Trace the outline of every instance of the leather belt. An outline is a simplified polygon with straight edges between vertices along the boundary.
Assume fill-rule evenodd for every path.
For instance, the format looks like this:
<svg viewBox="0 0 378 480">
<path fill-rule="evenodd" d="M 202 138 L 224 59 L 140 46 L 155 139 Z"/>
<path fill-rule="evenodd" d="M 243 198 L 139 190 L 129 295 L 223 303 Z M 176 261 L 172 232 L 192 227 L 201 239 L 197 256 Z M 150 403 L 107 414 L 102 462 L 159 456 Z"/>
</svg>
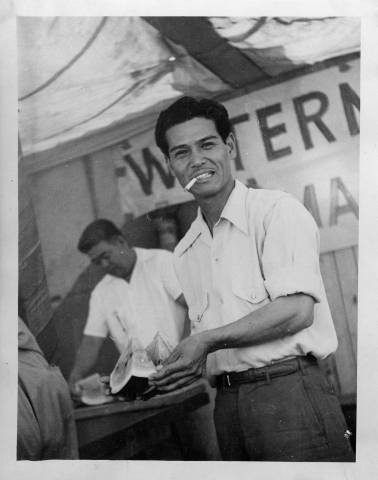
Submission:
<svg viewBox="0 0 378 480">
<path fill-rule="evenodd" d="M 261 381 L 270 382 L 271 379 L 282 376 L 289 375 L 310 366 L 317 365 L 317 359 L 312 355 L 308 355 L 306 356 L 299 356 L 292 359 L 257 368 L 253 368 L 239 372 L 226 372 L 223 374 L 216 376 L 215 382 L 216 388 L 231 388 L 244 383 L 251 383 Z"/>
</svg>

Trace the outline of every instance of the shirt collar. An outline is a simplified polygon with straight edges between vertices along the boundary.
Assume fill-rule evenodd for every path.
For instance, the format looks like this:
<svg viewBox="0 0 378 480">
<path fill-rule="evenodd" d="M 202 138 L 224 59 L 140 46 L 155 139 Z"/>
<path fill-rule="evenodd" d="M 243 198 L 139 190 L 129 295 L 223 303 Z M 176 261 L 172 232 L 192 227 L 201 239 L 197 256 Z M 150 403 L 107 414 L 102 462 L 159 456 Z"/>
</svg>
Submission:
<svg viewBox="0 0 378 480">
<path fill-rule="evenodd" d="M 154 249 L 148 249 L 137 247 L 133 247 L 136 253 L 136 264 L 134 268 L 140 263 L 142 263 L 148 260 L 154 256 Z"/>
<path fill-rule="evenodd" d="M 181 256 L 201 235 L 203 232 L 205 227 L 207 228 L 201 213 L 200 209 L 198 207 L 197 216 L 184 236 L 180 241 L 176 247 L 174 252 L 177 256 Z"/>
<path fill-rule="evenodd" d="M 221 218 L 223 218 L 234 224 L 238 228 L 246 234 L 248 234 L 248 227 L 246 207 L 246 199 L 249 189 L 243 184 L 239 181 L 235 179 L 235 185 L 225 205 L 221 214 Z"/>
<path fill-rule="evenodd" d="M 248 233 L 248 227 L 246 209 L 246 197 L 248 192 L 248 188 L 238 180 L 235 180 L 235 185 L 222 212 L 221 217 L 229 221 L 246 234 Z M 209 243 L 207 240 L 210 233 L 207 225 L 204 219 L 200 208 L 198 208 L 197 215 L 191 226 L 185 235 L 176 247 L 175 252 L 176 255 L 180 256 L 192 245 L 200 238 L 207 244 Z"/>
</svg>

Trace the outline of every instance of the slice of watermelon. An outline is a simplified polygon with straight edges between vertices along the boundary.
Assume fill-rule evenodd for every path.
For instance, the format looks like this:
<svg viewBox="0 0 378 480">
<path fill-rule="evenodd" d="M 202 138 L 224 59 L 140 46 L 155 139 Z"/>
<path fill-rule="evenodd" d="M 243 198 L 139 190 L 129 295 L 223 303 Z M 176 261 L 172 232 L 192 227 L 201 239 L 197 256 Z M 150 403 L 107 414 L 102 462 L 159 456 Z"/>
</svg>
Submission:
<svg viewBox="0 0 378 480">
<path fill-rule="evenodd" d="M 154 364 L 154 365 L 158 365 L 163 363 L 169 356 L 173 349 L 168 340 L 164 338 L 160 332 L 157 332 L 153 339 L 150 343 L 146 348 L 147 353 Z"/>
<path fill-rule="evenodd" d="M 130 351 L 124 351 L 119 358 L 110 376 L 110 386 L 112 394 L 125 393 L 131 393 L 137 395 L 142 393 L 148 386 L 148 378 L 151 374 L 156 372 L 156 368 L 144 350 L 139 350 L 130 354 Z"/>
</svg>

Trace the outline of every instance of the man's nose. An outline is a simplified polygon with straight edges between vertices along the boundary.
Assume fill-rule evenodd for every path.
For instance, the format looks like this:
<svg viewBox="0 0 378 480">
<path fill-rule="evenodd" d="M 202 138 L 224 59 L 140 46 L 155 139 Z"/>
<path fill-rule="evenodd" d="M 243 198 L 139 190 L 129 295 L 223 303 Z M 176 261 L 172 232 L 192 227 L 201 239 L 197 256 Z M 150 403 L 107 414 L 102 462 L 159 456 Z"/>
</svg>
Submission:
<svg viewBox="0 0 378 480">
<path fill-rule="evenodd" d="M 192 151 L 191 160 L 191 165 L 195 167 L 196 167 L 203 164 L 205 161 L 205 159 L 203 153 L 197 149 L 196 149 Z"/>
</svg>

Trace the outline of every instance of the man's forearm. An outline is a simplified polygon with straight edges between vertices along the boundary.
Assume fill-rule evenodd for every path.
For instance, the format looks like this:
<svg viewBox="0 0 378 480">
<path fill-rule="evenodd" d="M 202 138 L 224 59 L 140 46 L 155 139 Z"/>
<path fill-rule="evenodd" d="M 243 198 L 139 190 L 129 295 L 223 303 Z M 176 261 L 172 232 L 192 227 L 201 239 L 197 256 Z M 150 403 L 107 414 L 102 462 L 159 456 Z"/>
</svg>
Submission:
<svg viewBox="0 0 378 480">
<path fill-rule="evenodd" d="M 90 359 L 86 358 L 78 353 L 74 366 L 69 377 L 69 383 L 73 383 L 85 377 L 90 371 L 96 363 L 96 358 L 92 358 Z"/>
<path fill-rule="evenodd" d="M 103 343 L 104 339 L 99 337 L 84 336 L 80 346 L 78 350 L 74 366 L 70 375 L 69 379 L 69 383 L 73 383 L 82 378 L 86 376 L 94 366 L 97 360 L 99 352 Z"/>
<path fill-rule="evenodd" d="M 163 391 L 170 391 L 186 384 L 201 375 L 208 354 L 217 350 L 228 348 L 246 347 L 264 343 L 291 335 L 310 326 L 313 320 L 313 307 L 314 301 L 311 297 L 301 294 L 297 294 L 280 298 L 234 322 L 222 327 L 208 330 L 188 337 L 179 343 L 165 363 L 164 368 L 150 377 L 150 383 Z"/>
<path fill-rule="evenodd" d="M 310 296 L 302 294 L 298 294 L 285 297 L 281 297 L 269 304 L 255 311 L 236 321 L 225 326 L 205 331 L 198 334 L 207 347 L 208 353 L 221 349 L 228 348 L 246 347 L 263 343 L 282 338 L 295 333 L 310 326 L 313 320 L 313 308 L 314 300 Z"/>
</svg>

